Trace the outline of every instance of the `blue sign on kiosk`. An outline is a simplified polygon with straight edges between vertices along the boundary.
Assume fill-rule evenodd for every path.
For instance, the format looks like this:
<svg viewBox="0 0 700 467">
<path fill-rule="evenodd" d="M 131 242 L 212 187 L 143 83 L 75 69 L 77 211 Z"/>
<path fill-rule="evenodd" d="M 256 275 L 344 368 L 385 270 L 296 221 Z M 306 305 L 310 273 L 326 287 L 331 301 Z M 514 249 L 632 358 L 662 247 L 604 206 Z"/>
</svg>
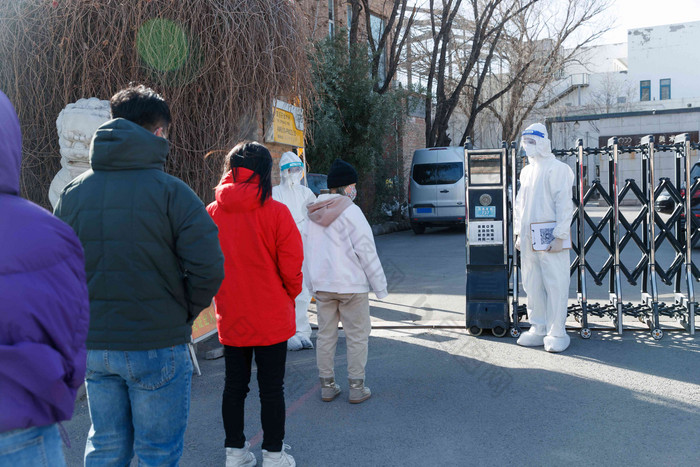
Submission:
<svg viewBox="0 0 700 467">
<path fill-rule="evenodd" d="M 496 218 L 496 206 L 475 206 L 475 218 Z"/>
</svg>

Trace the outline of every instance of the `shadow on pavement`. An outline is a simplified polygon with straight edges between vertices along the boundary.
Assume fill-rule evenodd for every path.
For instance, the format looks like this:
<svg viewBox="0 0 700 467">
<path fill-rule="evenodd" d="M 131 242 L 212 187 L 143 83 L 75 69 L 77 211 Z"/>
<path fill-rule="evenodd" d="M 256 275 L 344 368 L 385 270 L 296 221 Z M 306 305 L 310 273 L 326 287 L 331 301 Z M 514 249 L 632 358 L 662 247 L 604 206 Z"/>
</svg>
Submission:
<svg viewBox="0 0 700 467">
<path fill-rule="evenodd" d="M 343 389 L 341 396 L 330 404 L 320 401 L 314 351 L 288 352 L 286 391 L 288 413 L 285 439 L 299 466 L 408 466 L 523 465 L 696 465 L 697 458 L 696 435 L 700 413 L 697 370 L 700 362 L 696 341 L 668 339 L 652 346 L 633 337 L 619 340 L 603 337 L 584 342 L 573 334 L 570 350 L 557 356 L 540 350 L 518 347 L 512 339 L 487 337 L 473 338 L 460 331 L 435 331 L 400 330 L 372 332 L 366 382 L 373 392 L 372 398 L 361 405 L 347 404 L 345 339 L 340 337 L 336 361 L 336 376 Z M 181 466 L 224 465 L 223 432 L 220 409 L 224 377 L 224 359 L 201 362 L 203 376 L 193 378 L 191 414 Z M 65 451 L 71 467 L 80 465 L 89 423 L 85 400 L 77 402 L 74 420 L 65 424 L 74 447 Z M 246 434 L 260 463 L 260 415 L 256 381 L 252 380 L 246 416 Z"/>
</svg>

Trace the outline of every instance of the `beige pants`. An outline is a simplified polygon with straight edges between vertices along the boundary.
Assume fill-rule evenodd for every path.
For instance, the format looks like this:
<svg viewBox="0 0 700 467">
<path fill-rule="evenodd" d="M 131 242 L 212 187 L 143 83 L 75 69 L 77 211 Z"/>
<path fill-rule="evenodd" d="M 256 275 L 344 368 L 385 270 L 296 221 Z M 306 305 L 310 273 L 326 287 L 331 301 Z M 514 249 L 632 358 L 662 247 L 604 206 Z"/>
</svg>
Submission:
<svg viewBox="0 0 700 467">
<path fill-rule="evenodd" d="M 364 379 L 368 353 L 368 340 L 371 328 L 368 293 L 342 293 L 316 292 L 315 296 L 317 304 L 318 328 L 316 348 L 317 356 L 317 364 L 320 377 L 334 377 L 334 360 L 338 337 L 338 322 L 342 322 L 346 337 L 348 372 L 348 379 Z"/>
</svg>

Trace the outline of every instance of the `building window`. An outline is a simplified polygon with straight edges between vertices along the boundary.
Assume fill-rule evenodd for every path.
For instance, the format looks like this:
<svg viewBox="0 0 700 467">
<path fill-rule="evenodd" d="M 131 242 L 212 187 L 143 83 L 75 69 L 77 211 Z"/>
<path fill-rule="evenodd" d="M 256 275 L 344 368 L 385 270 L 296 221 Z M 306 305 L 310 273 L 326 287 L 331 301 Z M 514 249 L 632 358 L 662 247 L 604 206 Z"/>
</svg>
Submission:
<svg viewBox="0 0 700 467">
<path fill-rule="evenodd" d="M 661 79 L 660 82 L 660 100 L 666 100 L 671 99 L 671 79 Z"/>
<path fill-rule="evenodd" d="M 640 81 L 640 101 L 649 101 L 651 100 L 651 96 L 650 87 L 651 81 L 649 80 L 642 80 L 644 81 Z"/>
<path fill-rule="evenodd" d="M 328 4 L 329 30 L 329 37 L 332 37 L 334 34 L 335 13 L 334 10 L 334 0 L 328 0 Z"/>
<path fill-rule="evenodd" d="M 378 44 L 384 31 L 385 25 L 384 20 L 377 16 L 372 14 L 370 17 L 370 24 L 372 37 L 374 41 L 376 46 L 378 46 Z M 380 52 L 380 59 L 379 63 L 378 76 L 380 80 L 380 84 L 384 84 L 383 83 L 386 77 L 386 58 L 385 47 Z"/>
</svg>

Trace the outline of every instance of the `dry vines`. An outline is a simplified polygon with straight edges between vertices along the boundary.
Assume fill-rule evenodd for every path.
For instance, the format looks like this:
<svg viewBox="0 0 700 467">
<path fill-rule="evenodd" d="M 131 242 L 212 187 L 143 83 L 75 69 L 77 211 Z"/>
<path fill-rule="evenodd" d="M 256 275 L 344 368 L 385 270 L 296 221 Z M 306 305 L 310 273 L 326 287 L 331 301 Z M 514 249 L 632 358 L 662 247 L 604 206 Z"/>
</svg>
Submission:
<svg viewBox="0 0 700 467">
<path fill-rule="evenodd" d="M 283 95 L 301 96 L 305 101 L 310 86 L 304 36 L 297 7 L 288 0 L 0 0 L 0 87 L 11 99 L 18 111 L 22 125 L 24 144 L 22 195 L 48 207 L 47 193 L 50 182 L 60 167 L 55 120 L 63 107 L 85 96 L 107 99 L 130 82 L 143 83 L 159 91 L 169 101 L 174 119 L 170 133 L 171 149 L 167 170 L 187 182 L 205 201 L 211 199 L 211 189 L 220 175 L 219 166 L 203 159 L 209 150 L 230 148 L 240 139 L 258 130 L 259 110 L 269 108 L 270 99 Z"/>
</svg>

